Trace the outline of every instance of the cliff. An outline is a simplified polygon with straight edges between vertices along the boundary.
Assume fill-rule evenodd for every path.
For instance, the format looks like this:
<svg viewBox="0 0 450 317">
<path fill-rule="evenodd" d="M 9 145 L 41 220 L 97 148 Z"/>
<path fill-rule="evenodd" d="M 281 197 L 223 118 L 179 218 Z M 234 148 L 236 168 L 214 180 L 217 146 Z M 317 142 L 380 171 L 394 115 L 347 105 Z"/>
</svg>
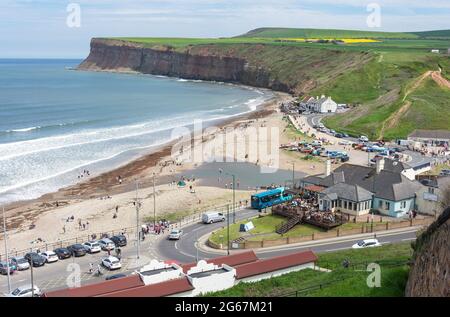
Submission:
<svg viewBox="0 0 450 317">
<path fill-rule="evenodd" d="M 450 297 L 450 249 L 449 245 L 450 239 L 450 207 L 446 209 L 434 223 L 428 227 L 426 231 L 420 235 L 413 246 L 414 248 L 413 262 L 406 287 L 405 296 Z"/>
<path fill-rule="evenodd" d="M 91 42 L 91 50 L 89 56 L 79 65 L 78 69 L 83 70 L 106 71 L 128 71 L 190 79 L 229 82 L 271 89 L 301 95 L 337 77 L 346 71 L 359 68 L 373 57 L 368 52 L 351 52 L 326 49 L 305 48 L 257 44 L 211 44 L 191 45 L 176 48 L 165 45 L 148 45 L 141 43 L 121 40 L 93 38 Z"/>
</svg>

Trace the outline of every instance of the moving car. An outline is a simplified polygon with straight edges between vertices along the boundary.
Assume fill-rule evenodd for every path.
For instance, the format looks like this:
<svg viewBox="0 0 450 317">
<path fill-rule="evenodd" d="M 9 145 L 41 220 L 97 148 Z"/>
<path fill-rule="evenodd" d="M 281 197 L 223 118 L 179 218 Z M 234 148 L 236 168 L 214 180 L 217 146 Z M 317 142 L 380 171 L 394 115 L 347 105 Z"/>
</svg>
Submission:
<svg viewBox="0 0 450 317">
<path fill-rule="evenodd" d="M 33 266 L 34 267 L 39 267 L 45 265 L 46 261 L 46 258 L 35 252 L 30 252 L 26 254 L 24 256 Z"/>
<path fill-rule="evenodd" d="M 111 250 L 113 250 L 115 248 L 115 244 L 114 243 L 111 239 L 107 238 L 104 238 L 98 241 L 99 246 L 100 244 L 101 249 L 106 251 Z"/>
<path fill-rule="evenodd" d="M 57 254 L 57 255 L 60 260 L 70 258 L 72 255 L 71 251 L 67 248 L 58 248 L 53 251 Z"/>
<path fill-rule="evenodd" d="M 225 221 L 225 217 L 222 213 L 218 212 L 207 212 L 209 213 L 204 213 L 202 216 L 202 222 L 206 224 L 211 224 L 215 222 L 218 222 Z"/>
<path fill-rule="evenodd" d="M 120 269 L 121 268 L 121 264 L 119 259 L 113 256 L 109 256 L 107 257 L 102 259 L 102 262 L 101 262 L 104 267 L 110 270 Z"/>
<path fill-rule="evenodd" d="M 125 236 L 123 235 L 116 235 L 110 238 L 114 243 L 116 247 L 123 247 L 127 245 L 127 240 Z"/>
<path fill-rule="evenodd" d="M 29 264 L 28 260 L 23 257 L 14 257 L 11 259 L 11 263 L 14 264 L 19 271 L 26 270 L 30 268 L 30 264 Z"/>
<path fill-rule="evenodd" d="M 85 256 L 87 252 L 85 248 L 82 244 L 73 244 L 68 247 L 68 249 L 73 256 L 78 257 Z"/>
<path fill-rule="evenodd" d="M 16 266 L 15 265 L 11 263 L 7 264 L 6 262 L 0 262 L 0 274 L 5 275 L 7 275 L 9 270 L 9 274 L 13 274 L 16 270 Z"/>
<path fill-rule="evenodd" d="M 57 262 L 59 259 L 56 253 L 52 251 L 44 251 L 46 252 L 41 252 L 40 255 L 42 256 L 46 259 L 46 263 L 50 263 Z"/>
<path fill-rule="evenodd" d="M 381 246 L 381 245 L 377 239 L 365 239 L 367 240 L 362 240 L 357 242 L 357 243 L 352 246 L 353 249 L 357 249 L 369 247 L 374 247 Z"/>
<path fill-rule="evenodd" d="M 6 297 L 31 297 L 34 295 L 36 297 L 37 297 L 41 296 L 41 292 L 39 288 L 35 285 L 33 288 L 31 285 L 24 285 L 17 288 L 10 293 L 9 294 L 5 294 Z M 33 294 L 32 289 L 34 289 L 34 294 Z"/>
<path fill-rule="evenodd" d="M 83 244 L 87 252 L 91 254 L 101 252 L 101 247 L 99 243 L 95 241 L 90 241 L 92 242 L 87 242 Z"/>
<path fill-rule="evenodd" d="M 182 234 L 183 234 L 183 231 L 179 229 L 173 229 L 169 234 L 168 239 L 171 240 L 178 240 L 180 239 Z"/>
<path fill-rule="evenodd" d="M 111 275 L 106 277 L 105 280 L 110 280 L 126 277 L 127 275 L 122 273 L 118 273 L 118 274 Z"/>
</svg>

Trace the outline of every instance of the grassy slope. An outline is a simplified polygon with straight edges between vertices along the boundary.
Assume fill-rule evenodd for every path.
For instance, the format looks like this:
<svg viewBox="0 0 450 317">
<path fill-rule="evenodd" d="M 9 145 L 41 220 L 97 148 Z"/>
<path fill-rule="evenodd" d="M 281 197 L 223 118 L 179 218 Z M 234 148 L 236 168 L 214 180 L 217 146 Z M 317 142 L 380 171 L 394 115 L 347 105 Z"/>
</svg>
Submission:
<svg viewBox="0 0 450 317">
<path fill-rule="evenodd" d="M 262 296 L 267 297 L 284 295 L 311 287 L 312 290 L 300 293 L 300 296 L 403 296 L 408 274 L 408 266 L 396 264 L 405 264 L 411 258 L 412 252 L 410 243 L 402 243 L 387 245 L 377 248 L 358 250 L 347 250 L 323 253 L 318 255 L 319 259 L 317 265 L 331 269 L 331 273 L 318 272 L 309 269 L 253 283 L 241 283 L 230 289 L 206 295 L 218 297 L 249 297 Z M 381 288 L 367 288 L 366 280 L 369 274 L 366 270 L 366 265 L 373 262 L 381 265 Z M 342 262 L 347 258 L 352 266 L 348 269 L 342 268 Z M 321 289 L 316 289 L 319 284 L 326 285 Z"/>
<path fill-rule="evenodd" d="M 252 30 L 240 37 L 281 38 L 388 38 L 409 39 L 418 38 L 418 35 L 405 33 L 381 32 L 362 31 L 352 30 L 324 29 L 288 28 L 257 28 L 259 29 Z"/>
<path fill-rule="evenodd" d="M 206 50 L 212 54 L 239 56 L 248 59 L 250 64 L 270 70 L 272 77 L 292 85 L 296 93 L 322 94 L 331 95 L 337 102 L 359 105 L 349 113 L 328 118 L 324 121 L 330 128 L 355 135 L 366 134 L 373 138 L 379 137 L 382 124 L 403 105 L 402 99 L 404 92 L 411 83 L 426 71 L 441 68 L 443 77 L 450 78 L 450 59 L 446 56 L 429 53 L 431 48 L 445 50 L 450 47 L 450 30 L 410 33 L 395 33 L 337 30 L 265 28 L 254 30 L 240 37 L 215 39 L 163 38 L 120 38 L 124 40 L 137 42 L 149 47 L 169 46 L 178 51 L 198 53 Z M 385 130 L 384 137 L 389 138 L 403 137 L 416 128 L 448 129 L 450 122 L 449 116 L 434 120 L 430 120 L 427 110 L 438 107 L 447 113 L 446 93 L 433 88 L 432 95 L 422 94 L 421 101 L 417 99 L 413 100 L 412 112 L 401 117 L 401 126 Z M 383 42 L 340 45 L 312 43 L 281 43 L 276 41 L 277 37 L 363 37 L 380 38 Z M 425 120 L 415 121 L 423 115 Z"/>
</svg>

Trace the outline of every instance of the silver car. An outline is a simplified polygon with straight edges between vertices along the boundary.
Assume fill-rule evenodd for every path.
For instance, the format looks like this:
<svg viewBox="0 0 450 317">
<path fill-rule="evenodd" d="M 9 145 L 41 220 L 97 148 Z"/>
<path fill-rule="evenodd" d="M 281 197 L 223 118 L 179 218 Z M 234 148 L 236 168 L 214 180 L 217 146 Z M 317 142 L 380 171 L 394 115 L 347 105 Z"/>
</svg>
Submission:
<svg viewBox="0 0 450 317">
<path fill-rule="evenodd" d="M 11 263 L 14 264 L 19 271 L 26 270 L 30 268 L 30 264 L 29 264 L 28 260 L 23 257 L 14 257 L 12 258 L 11 259 Z"/>
</svg>

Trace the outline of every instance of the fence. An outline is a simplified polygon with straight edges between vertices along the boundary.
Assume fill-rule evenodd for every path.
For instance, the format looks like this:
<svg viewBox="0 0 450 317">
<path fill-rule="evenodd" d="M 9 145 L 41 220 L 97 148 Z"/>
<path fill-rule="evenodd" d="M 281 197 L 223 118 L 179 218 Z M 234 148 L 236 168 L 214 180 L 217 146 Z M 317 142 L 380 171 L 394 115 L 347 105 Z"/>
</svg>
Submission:
<svg viewBox="0 0 450 317">
<path fill-rule="evenodd" d="M 346 276 L 343 274 L 345 276 L 338 277 L 332 280 L 308 286 L 288 293 L 284 293 L 276 295 L 275 296 L 280 297 L 299 297 L 308 295 L 309 292 L 320 290 L 332 285 L 343 281 L 348 279 L 353 278 L 353 275 Z M 350 263 L 347 268 L 340 267 L 341 272 L 356 271 L 366 271 L 369 264 L 371 264 L 368 262 L 353 263 L 355 264 Z M 407 265 L 410 263 L 407 261 L 380 261 L 376 263 L 385 268 L 388 267 L 398 267 Z M 322 265 L 321 267 L 327 268 L 327 266 Z M 274 296 L 273 294 L 270 295 Z"/>
<path fill-rule="evenodd" d="M 57 248 L 66 247 L 73 244 L 86 242 L 92 240 L 92 235 L 94 234 L 100 239 L 103 234 L 107 234 L 108 236 L 112 236 L 116 234 L 124 234 L 128 240 L 136 238 L 136 226 L 132 227 L 122 228 L 100 233 L 95 232 L 91 232 L 78 236 L 78 237 L 61 240 L 50 242 L 44 242 L 35 243 L 28 248 L 19 250 L 11 249 L 8 250 L 8 256 L 10 257 L 22 256 L 29 252 L 37 250 L 53 250 Z M 197 213 L 183 217 L 169 225 L 169 230 L 182 227 L 200 221 L 202 214 L 206 211 L 212 210 L 226 213 L 228 205 L 219 205 L 221 206 L 212 207 Z M 237 211 L 248 206 L 244 205 L 240 205 L 237 201 L 234 208 Z M 6 260 L 6 254 L 0 254 L 0 261 Z M 230 219 L 232 216 L 233 204 L 230 204 Z M 141 228 L 137 229 L 141 231 Z"/>
<path fill-rule="evenodd" d="M 362 223 L 360 227 L 346 229 L 336 228 L 338 229 L 324 232 L 316 232 L 309 235 L 305 235 L 288 237 L 282 237 L 278 239 L 254 241 L 246 241 L 238 243 L 233 243 L 232 248 L 235 249 L 249 249 L 262 248 L 311 241 L 352 235 L 368 233 L 375 233 L 381 231 L 386 231 L 394 229 L 416 226 L 425 226 L 433 222 L 433 219 L 428 218 L 426 219 L 412 219 L 405 221 L 381 223 Z M 213 248 L 220 249 L 226 248 L 226 246 L 216 244 L 208 240 L 208 245 Z"/>
</svg>

